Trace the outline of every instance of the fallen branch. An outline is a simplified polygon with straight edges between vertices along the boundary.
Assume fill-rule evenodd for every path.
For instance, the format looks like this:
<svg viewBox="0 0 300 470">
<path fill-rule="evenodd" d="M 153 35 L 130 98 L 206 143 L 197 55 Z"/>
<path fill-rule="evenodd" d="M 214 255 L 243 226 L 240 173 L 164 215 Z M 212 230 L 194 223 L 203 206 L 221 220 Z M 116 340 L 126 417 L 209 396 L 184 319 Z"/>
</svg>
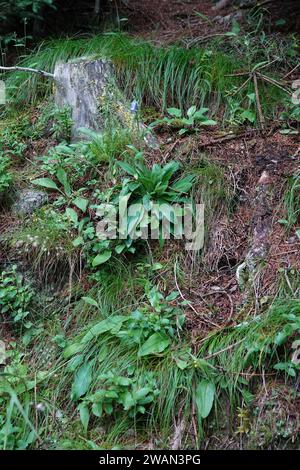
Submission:
<svg viewBox="0 0 300 470">
<path fill-rule="evenodd" d="M 290 95 L 293 94 L 283 86 L 277 81 L 276 80 L 266 76 L 258 72 L 257 74 L 261 79 L 266 81 L 271 84 L 279 88 L 283 91 Z"/>
<path fill-rule="evenodd" d="M 26 72 L 39 74 L 40 75 L 46 77 L 54 78 L 54 74 L 45 71 L 29 68 L 16 66 L 10 67 L 6 67 L 0 66 L 0 71 L 6 72 L 7 71 L 21 71 Z"/>
<path fill-rule="evenodd" d="M 203 148 L 218 144 L 223 142 L 232 140 L 244 137 L 246 136 L 246 133 L 243 133 L 239 134 L 227 134 L 226 136 L 216 139 L 210 141 L 199 145 L 200 148 Z"/>
<path fill-rule="evenodd" d="M 294 72 L 299 68 L 300 64 L 299 62 L 296 66 L 283 77 L 283 80 L 287 78 Z"/>
<path fill-rule="evenodd" d="M 228 33 L 213 33 L 215 34 L 205 35 L 207 36 L 198 37 L 193 39 L 188 42 L 188 47 L 194 46 L 197 44 L 201 42 L 203 42 L 215 37 L 229 37 L 227 38 L 231 37 L 226 34 Z"/>
</svg>

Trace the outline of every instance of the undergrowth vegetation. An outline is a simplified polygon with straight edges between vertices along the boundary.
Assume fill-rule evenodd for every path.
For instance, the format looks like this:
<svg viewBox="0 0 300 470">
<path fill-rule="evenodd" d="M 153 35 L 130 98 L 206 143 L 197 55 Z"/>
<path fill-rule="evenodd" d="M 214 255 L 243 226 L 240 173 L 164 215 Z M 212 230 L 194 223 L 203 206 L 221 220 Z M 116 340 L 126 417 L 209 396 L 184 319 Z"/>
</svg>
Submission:
<svg viewBox="0 0 300 470">
<path fill-rule="evenodd" d="M 260 386 L 267 387 L 269 379 L 289 388 L 292 399 L 299 399 L 300 303 L 300 270 L 290 265 L 270 267 L 277 271 L 272 293 L 266 288 L 262 297 L 252 288 L 241 293 L 235 279 L 238 264 L 246 258 L 249 247 L 248 231 L 256 221 L 246 206 L 257 192 L 246 172 L 257 179 L 257 168 L 249 158 L 238 170 L 232 157 L 202 151 L 210 137 L 223 126 L 230 126 L 230 134 L 217 133 L 217 145 L 237 137 L 234 133 L 242 129 L 253 133 L 256 127 L 276 116 L 276 125 L 288 135 L 299 129 L 299 107 L 287 104 L 291 88 L 278 77 L 278 71 L 295 65 L 295 37 L 284 43 L 262 34 L 260 21 L 256 33 L 242 35 L 236 23 L 226 37 L 232 39 L 232 47 L 216 38 L 203 49 L 192 43 L 163 47 L 118 33 L 47 41 L 19 61 L 20 66 L 53 72 L 56 63 L 83 56 L 113 61 L 118 83 L 111 86 L 118 102 L 120 91 L 140 105 L 137 121 L 144 118 L 148 126 L 126 125 L 116 117 L 113 102 L 101 104 L 105 130 L 80 129 L 80 137 L 74 143 L 72 114 L 68 106 L 60 109 L 53 104 L 51 80 L 17 71 L 6 77 L 10 108 L 3 111 L 0 132 L 0 227 L 7 228 L 0 236 L 0 319 L 6 351 L 3 362 L 0 348 L 0 449 L 78 449 L 145 448 L 176 448 L 179 428 L 181 448 L 202 448 L 206 438 L 226 430 L 237 440 L 261 449 L 274 445 L 275 437 L 255 441 L 250 419 L 255 419 Z M 283 195 L 277 194 L 284 217 L 278 225 L 289 238 L 300 239 L 300 172 L 290 172 Z M 197 205 L 204 205 L 204 244 L 185 254 L 182 218 L 190 206 L 190 226 L 197 224 Z M 212 249 L 212 237 L 222 252 L 222 224 L 230 223 L 237 216 L 230 233 L 239 232 L 234 261 L 227 260 L 226 270 L 221 271 L 218 253 Z M 18 214 L 18 197 L 25 188 L 45 195 L 40 208 Z M 271 261 L 263 260 L 254 281 L 257 290 Z M 159 139 L 155 150 L 146 143 L 145 132 Z M 196 150 L 190 159 L 183 147 L 190 145 Z M 291 447 L 298 445 L 293 433 L 287 435 Z M 124 224 L 117 224 L 130 204 Z M 245 145 L 247 159 L 253 147 Z M 217 304 L 216 296 L 223 296 L 224 301 Z M 286 428 L 277 432 L 282 439 Z"/>
<path fill-rule="evenodd" d="M 276 67 L 273 72 L 268 49 L 256 47 L 260 52 L 264 51 L 265 57 L 257 61 L 257 54 L 240 54 L 240 58 L 224 51 L 219 47 L 212 44 L 211 48 L 203 49 L 196 47 L 186 48 L 177 46 L 163 47 L 154 46 L 149 42 L 133 39 L 125 35 L 114 33 L 107 33 L 103 35 L 83 39 L 53 40 L 39 46 L 38 50 L 20 61 L 19 66 L 54 72 L 55 63 L 80 56 L 101 57 L 112 61 L 117 70 L 120 83 L 127 96 L 142 102 L 147 106 L 157 106 L 159 110 L 165 111 L 168 106 L 177 106 L 185 113 L 192 105 L 213 107 L 216 111 L 222 107 L 224 111 L 224 119 L 232 120 L 232 108 L 239 112 L 239 122 L 249 121 L 253 124 L 258 118 L 253 98 L 249 102 L 255 91 L 252 79 L 245 82 L 248 74 L 255 70 L 264 69 L 267 78 L 260 83 L 260 98 L 265 115 L 271 117 L 277 106 L 288 94 L 276 79 Z M 35 102 L 51 92 L 51 80 L 42 83 L 37 75 L 29 75 L 24 72 L 16 72 L 7 77 L 7 86 L 10 99 L 16 106 Z M 251 40 L 249 36 L 247 48 L 251 50 Z M 239 37 L 233 34 L 233 41 L 239 41 Z M 246 78 L 238 76 L 242 69 Z M 271 73 L 267 72 L 270 61 Z"/>
</svg>

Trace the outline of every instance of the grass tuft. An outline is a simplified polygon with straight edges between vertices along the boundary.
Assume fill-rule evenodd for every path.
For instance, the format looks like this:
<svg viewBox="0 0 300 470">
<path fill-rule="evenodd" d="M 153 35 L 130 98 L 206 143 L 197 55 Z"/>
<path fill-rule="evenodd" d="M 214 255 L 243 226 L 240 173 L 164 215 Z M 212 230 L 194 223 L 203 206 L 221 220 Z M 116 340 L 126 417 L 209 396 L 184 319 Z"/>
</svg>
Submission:
<svg viewBox="0 0 300 470">
<path fill-rule="evenodd" d="M 44 42 L 31 54 L 23 58 L 18 65 L 25 67 L 30 67 L 53 72 L 57 62 L 65 61 L 83 56 L 97 58 L 104 58 L 112 61 L 116 68 L 119 80 L 128 97 L 137 99 L 148 106 L 155 106 L 162 112 L 169 106 L 176 106 L 186 111 L 191 105 L 213 107 L 214 112 L 222 108 L 227 101 L 228 95 L 242 83 L 242 77 L 234 77 L 230 75 L 248 66 L 228 54 L 196 47 L 188 49 L 176 46 L 164 47 L 157 47 L 148 42 L 131 38 L 125 35 L 114 33 L 109 33 L 98 36 L 76 39 L 63 39 Z M 51 80 L 43 81 L 37 74 L 29 74 L 17 71 L 7 76 L 7 87 L 11 101 L 18 105 L 33 103 L 51 92 L 52 86 Z M 272 85 L 262 84 L 261 89 L 261 100 L 266 114 L 270 114 L 274 103 L 278 101 L 278 89 Z M 235 99 L 242 104 L 247 98 L 247 94 L 253 93 L 253 83 L 234 95 Z"/>
</svg>

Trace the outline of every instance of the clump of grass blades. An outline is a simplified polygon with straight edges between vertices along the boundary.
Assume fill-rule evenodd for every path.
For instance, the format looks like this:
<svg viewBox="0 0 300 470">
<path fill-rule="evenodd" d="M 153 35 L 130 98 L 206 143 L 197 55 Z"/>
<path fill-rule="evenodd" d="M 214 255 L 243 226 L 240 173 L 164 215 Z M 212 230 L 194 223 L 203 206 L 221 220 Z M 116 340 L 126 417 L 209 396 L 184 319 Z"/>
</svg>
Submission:
<svg viewBox="0 0 300 470">
<path fill-rule="evenodd" d="M 231 327 L 214 332 L 207 336 L 200 346 L 198 356 L 207 358 L 215 369 L 220 371 L 226 381 L 230 397 L 234 400 L 234 395 L 237 389 L 242 390 L 244 384 L 240 380 L 241 375 L 250 378 L 252 372 L 266 370 L 272 364 L 277 354 L 278 345 L 275 341 L 277 334 L 282 331 L 287 322 L 286 315 L 293 314 L 300 317 L 300 299 L 287 299 L 283 300 L 277 299 L 270 307 L 268 311 L 253 318 L 250 318 L 233 327 Z M 209 373 L 214 375 L 214 371 L 212 367 Z"/>
<path fill-rule="evenodd" d="M 70 384 L 73 380 L 78 353 L 89 361 L 98 358 L 93 364 L 93 380 L 90 386 L 90 391 L 95 392 L 99 386 L 96 379 L 112 370 L 117 370 L 117 374 L 126 377 L 129 369 L 134 368 L 136 376 L 141 377 L 151 371 L 156 377 L 159 394 L 143 416 L 136 417 L 133 423 L 126 412 L 119 409 L 113 413 L 113 419 L 102 418 L 106 431 L 106 443 L 112 445 L 120 441 L 120 433 L 124 436 L 134 423 L 136 429 L 151 433 L 155 432 L 164 440 L 171 434 L 175 417 L 184 418 L 187 423 L 191 422 L 194 410 L 197 410 L 195 399 L 197 384 L 203 380 L 213 384 L 216 390 L 215 397 L 215 413 L 218 412 L 221 397 L 227 397 L 233 409 L 249 392 L 251 374 L 260 373 L 271 368 L 279 357 L 278 345 L 275 340 L 287 323 L 286 314 L 300 315 L 300 300 L 277 301 L 262 315 L 245 321 L 235 326 L 213 332 L 199 343 L 196 355 L 191 354 L 187 339 L 184 334 L 162 354 L 143 357 L 139 357 L 137 353 L 138 345 L 123 343 L 112 332 L 105 332 L 98 336 L 91 335 L 89 341 L 84 342 L 84 349 L 78 350 L 78 344 L 91 328 L 91 325 L 71 343 L 71 357 L 67 357 L 66 368 L 62 368 L 61 390 L 70 390 Z M 199 419 L 198 424 L 201 438 L 203 430 L 203 421 Z M 180 357 L 185 359 L 178 367 Z"/>
<path fill-rule="evenodd" d="M 188 49 L 176 46 L 164 47 L 155 47 L 149 42 L 133 39 L 121 34 L 110 33 L 104 35 L 85 38 L 53 40 L 42 44 L 30 55 L 23 58 L 18 65 L 25 67 L 30 67 L 53 72 L 56 63 L 82 56 L 87 56 L 104 58 L 112 61 L 117 69 L 120 82 L 129 97 L 134 97 L 148 105 L 154 105 L 163 111 L 168 106 L 176 106 L 186 110 L 189 106 L 194 105 L 200 106 L 214 104 L 215 109 L 226 103 L 226 93 L 242 83 L 240 77 L 229 76 L 243 67 L 243 63 L 228 55 L 217 51 L 213 52 L 195 47 Z M 7 81 L 7 87 L 11 100 L 16 104 L 31 103 L 51 92 L 51 81 L 42 83 L 39 76 L 18 71 L 8 76 Z M 246 95 L 246 88 L 237 97 Z M 267 86 L 266 92 L 270 95 L 271 87 Z M 264 105 L 264 92 L 261 101 Z M 270 107 L 269 97 L 267 105 Z"/>
<path fill-rule="evenodd" d="M 78 259 L 78 255 L 70 237 L 71 231 L 67 221 L 58 213 L 46 206 L 37 211 L 29 221 L 27 221 L 11 235 L 6 238 L 7 244 L 25 261 L 30 264 L 31 268 L 39 277 L 44 283 L 51 279 L 64 280 L 68 271 L 72 271 Z"/>
<path fill-rule="evenodd" d="M 207 251 L 210 231 L 215 228 L 214 225 L 221 217 L 229 214 L 233 204 L 234 192 L 229 183 L 225 177 L 224 169 L 220 166 L 214 163 L 209 162 L 205 157 L 196 166 L 192 166 L 189 171 L 194 177 L 192 192 L 192 200 L 197 204 L 204 204 L 204 217 L 205 223 L 204 242 L 204 246 L 201 252 L 195 251 L 193 254 L 194 263 L 199 254 L 203 256 Z"/>
</svg>

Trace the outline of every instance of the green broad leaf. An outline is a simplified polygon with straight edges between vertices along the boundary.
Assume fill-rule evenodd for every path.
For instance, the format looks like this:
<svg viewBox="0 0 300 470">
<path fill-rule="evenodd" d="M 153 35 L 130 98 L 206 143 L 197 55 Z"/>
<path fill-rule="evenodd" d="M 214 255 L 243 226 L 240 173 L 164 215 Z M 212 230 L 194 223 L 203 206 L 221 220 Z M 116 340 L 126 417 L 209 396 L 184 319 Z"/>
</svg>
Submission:
<svg viewBox="0 0 300 470">
<path fill-rule="evenodd" d="M 185 370 L 188 366 L 189 365 L 188 362 L 181 359 L 177 357 L 174 357 L 174 359 L 178 368 L 181 370 Z"/>
<path fill-rule="evenodd" d="M 201 107 L 203 108 L 201 108 L 194 113 L 194 119 L 206 119 L 204 115 L 209 111 L 209 108 Z"/>
<path fill-rule="evenodd" d="M 188 109 L 187 114 L 187 116 L 190 117 L 192 117 L 195 113 L 197 109 L 196 106 L 192 106 Z"/>
<path fill-rule="evenodd" d="M 215 395 L 215 387 L 214 383 L 205 380 L 201 380 L 198 384 L 196 388 L 195 395 L 195 399 L 198 410 L 199 416 L 204 419 L 208 416 L 212 408 Z"/>
<path fill-rule="evenodd" d="M 66 371 L 74 373 L 78 368 L 84 361 L 84 356 L 83 354 L 80 354 L 73 356 L 68 363 L 66 367 Z"/>
<path fill-rule="evenodd" d="M 91 383 L 92 377 L 92 370 L 93 362 L 88 362 L 86 363 L 85 363 L 80 367 L 75 375 L 74 381 L 72 385 L 71 393 L 71 397 L 73 401 L 77 400 L 87 392 Z"/>
<path fill-rule="evenodd" d="M 112 254 L 112 252 L 111 250 L 107 250 L 98 255 L 93 259 L 92 266 L 95 267 L 96 267 L 104 263 L 110 259 Z"/>
<path fill-rule="evenodd" d="M 128 222 L 127 231 L 130 237 L 132 238 L 132 235 L 140 223 L 142 221 L 145 214 L 146 213 L 144 208 L 141 205 L 141 210 L 135 214 L 131 216 L 130 214 L 128 217 Z"/>
<path fill-rule="evenodd" d="M 132 393 L 128 391 L 127 391 L 123 393 L 121 397 L 122 397 L 122 401 L 125 412 L 126 411 L 133 407 L 136 404 L 134 399 L 133 398 Z"/>
<path fill-rule="evenodd" d="M 121 254 L 124 250 L 126 247 L 126 245 L 124 244 L 119 244 L 121 245 L 117 245 L 115 248 L 115 250 L 117 254 Z"/>
<path fill-rule="evenodd" d="M 202 19 L 206 21 L 211 25 L 213 24 L 213 23 L 210 18 L 200 12 L 196 11 L 194 12 L 195 16 L 199 16 Z"/>
<path fill-rule="evenodd" d="M 114 398 L 118 398 L 118 394 L 117 392 L 112 390 L 107 390 L 109 391 L 104 391 L 104 394 L 105 398 L 114 399 Z"/>
<path fill-rule="evenodd" d="M 173 117 L 180 118 L 182 117 L 182 113 L 180 109 L 178 108 L 174 108 L 170 107 L 172 108 L 167 108 L 167 110 L 168 114 L 169 114 Z"/>
<path fill-rule="evenodd" d="M 99 306 L 98 304 L 93 298 L 89 297 L 82 297 L 82 300 L 84 300 L 84 302 L 90 305 L 97 307 Z"/>
<path fill-rule="evenodd" d="M 286 20 L 282 18 L 280 19 L 279 19 L 275 22 L 276 26 L 284 26 L 286 24 Z"/>
<path fill-rule="evenodd" d="M 232 27 L 231 32 L 237 35 L 239 34 L 241 29 L 239 24 L 237 20 L 235 19 L 233 19 L 232 23 Z"/>
<path fill-rule="evenodd" d="M 227 32 L 223 34 L 225 35 L 223 36 L 233 37 L 237 36 L 237 34 L 233 32 Z"/>
<path fill-rule="evenodd" d="M 66 210 L 65 212 L 67 217 L 75 224 L 77 224 L 78 220 L 78 216 L 75 210 L 71 208 L 66 208 Z"/>
<path fill-rule="evenodd" d="M 172 223 L 176 223 L 173 209 L 171 205 L 161 204 L 159 207 L 159 211 L 161 220 L 167 220 Z"/>
<path fill-rule="evenodd" d="M 75 206 L 80 209 L 83 213 L 86 212 L 89 202 L 89 200 L 85 198 L 81 197 L 77 197 L 72 201 Z"/>
<path fill-rule="evenodd" d="M 180 163 L 176 161 L 173 160 L 169 162 L 162 168 L 161 172 L 163 176 L 163 181 L 166 183 L 168 183 L 172 176 L 178 171 L 180 167 Z"/>
<path fill-rule="evenodd" d="M 255 103 L 256 101 L 256 97 L 255 93 L 249 93 L 247 96 L 248 98 L 251 103 Z"/>
<path fill-rule="evenodd" d="M 128 317 L 117 315 L 115 315 L 100 322 L 94 325 L 84 336 L 81 340 L 81 343 L 86 343 L 90 341 L 100 335 L 106 332 L 111 331 L 118 332 L 121 327 L 123 322 L 128 319 Z"/>
<path fill-rule="evenodd" d="M 74 247 L 78 247 L 84 244 L 84 240 L 83 237 L 80 236 L 73 240 L 72 244 Z"/>
<path fill-rule="evenodd" d="M 126 377 L 120 377 L 118 380 L 118 385 L 125 386 L 129 386 L 132 382 L 132 380 L 130 378 Z"/>
<path fill-rule="evenodd" d="M 240 116 L 241 116 L 241 117 L 244 121 L 247 120 L 252 123 L 254 123 L 256 118 L 255 114 L 251 111 L 250 110 L 246 110 L 242 112 Z"/>
<path fill-rule="evenodd" d="M 72 343 L 64 349 L 63 353 L 63 357 L 66 359 L 67 359 L 82 351 L 83 349 L 83 345 L 80 343 Z"/>
<path fill-rule="evenodd" d="M 104 403 L 103 407 L 105 412 L 107 415 L 111 415 L 113 411 L 113 405 L 110 403 Z"/>
<path fill-rule="evenodd" d="M 87 432 L 90 416 L 89 410 L 87 405 L 83 403 L 81 403 L 78 407 L 81 422 L 83 426 L 85 432 Z"/>
<path fill-rule="evenodd" d="M 133 395 L 135 400 L 140 402 L 140 401 L 145 399 L 150 392 L 151 394 L 151 389 L 148 387 L 144 387 L 135 391 Z"/>
<path fill-rule="evenodd" d="M 69 146 L 62 144 L 60 144 L 55 148 L 58 153 L 63 154 L 73 155 L 74 153 L 73 147 L 72 149 L 71 147 L 73 146 Z"/>
<path fill-rule="evenodd" d="M 33 180 L 31 183 L 49 189 L 53 189 L 59 191 L 61 191 L 60 190 L 54 181 L 49 178 L 40 178 Z"/>
<path fill-rule="evenodd" d="M 135 176 L 136 174 L 136 169 L 132 166 L 124 162 L 118 161 L 117 163 L 124 171 L 132 176 Z"/>
<path fill-rule="evenodd" d="M 288 220 L 284 219 L 279 219 L 278 222 L 279 224 L 284 225 L 289 225 L 289 224 Z"/>
<path fill-rule="evenodd" d="M 282 346 L 285 343 L 292 333 L 292 329 L 291 325 L 286 325 L 290 327 L 289 328 L 284 329 L 278 332 L 275 337 L 274 339 L 274 343 L 278 346 Z"/>
<path fill-rule="evenodd" d="M 162 269 L 164 268 L 164 264 L 163 266 L 162 264 L 157 262 L 158 263 L 154 263 L 151 267 L 153 271 Z"/>
<path fill-rule="evenodd" d="M 179 136 L 183 135 L 188 132 L 188 129 L 183 128 L 178 132 L 178 135 L 181 135 Z"/>
<path fill-rule="evenodd" d="M 296 377 L 297 374 L 296 373 L 294 366 L 291 362 L 286 362 L 284 363 L 279 363 L 274 366 L 274 369 L 280 371 L 287 373 L 288 375 L 292 377 Z"/>
<path fill-rule="evenodd" d="M 172 301 L 176 299 L 179 295 L 179 292 L 178 291 L 174 291 L 172 292 L 166 297 L 166 301 Z"/>
<path fill-rule="evenodd" d="M 206 120 L 201 121 L 201 126 L 213 126 L 217 124 L 217 122 L 213 120 L 209 119 L 204 119 Z"/>
<path fill-rule="evenodd" d="M 181 124 L 188 126 L 192 126 L 194 123 L 194 118 L 192 117 L 190 118 L 182 118 L 181 122 L 183 123 Z"/>
<path fill-rule="evenodd" d="M 151 200 L 149 194 L 147 194 L 143 196 L 143 205 L 144 207 L 148 212 L 151 208 Z"/>
<path fill-rule="evenodd" d="M 92 407 L 92 411 L 94 415 L 100 418 L 102 415 L 103 411 L 103 407 L 101 402 L 97 402 L 99 403 L 93 403 Z"/>
<path fill-rule="evenodd" d="M 261 62 L 260 62 L 256 64 L 255 65 L 252 70 L 253 71 L 254 71 L 262 67 L 267 65 L 268 63 L 268 61 L 263 61 Z"/>
<path fill-rule="evenodd" d="M 187 193 L 191 188 L 193 184 L 194 180 L 194 176 L 193 175 L 189 175 L 177 181 L 171 186 L 172 190 L 173 190 L 180 193 Z"/>
<path fill-rule="evenodd" d="M 147 340 L 140 348 L 138 354 L 139 357 L 141 357 L 153 354 L 157 354 L 162 352 L 169 346 L 170 342 L 170 340 L 168 336 L 162 333 L 154 333 L 154 334 L 150 336 Z"/>
<path fill-rule="evenodd" d="M 59 168 L 56 173 L 56 176 L 60 183 L 63 185 L 64 189 L 66 195 L 69 196 L 71 195 L 71 190 L 70 185 L 68 180 L 68 176 L 66 172 L 63 168 Z"/>
</svg>

